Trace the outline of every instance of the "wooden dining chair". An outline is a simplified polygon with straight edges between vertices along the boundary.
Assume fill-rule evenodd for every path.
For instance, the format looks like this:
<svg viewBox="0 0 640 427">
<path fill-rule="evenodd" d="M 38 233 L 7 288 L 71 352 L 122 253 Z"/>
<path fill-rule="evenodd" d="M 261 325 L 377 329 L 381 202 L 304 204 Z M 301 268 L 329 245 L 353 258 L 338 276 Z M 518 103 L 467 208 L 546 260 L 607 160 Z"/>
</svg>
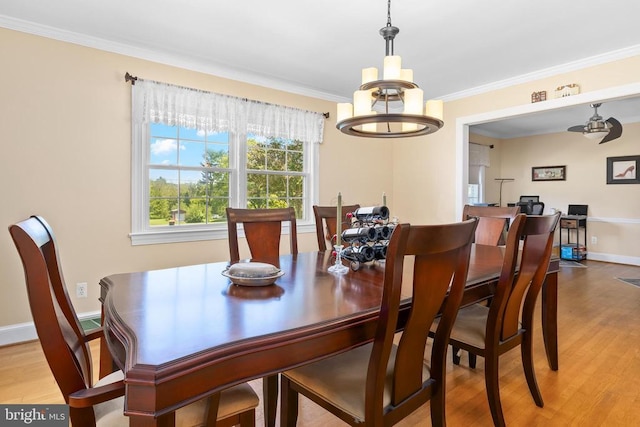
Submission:
<svg viewBox="0 0 640 427">
<path fill-rule="evenodd" d="M 495 426 L 505 426 L 500 398 L 499 383 L 499 356 L 520 345 L 522 362 L 527 383 L 532 396 L 537 406 L 543 407 L 543 400 L 537 384 L 533 362 L 532 342 L 534 310 L 538 295 L 545 279 L 551 255 L 555 229 L 559 221 L 560 213 L 548 216 L 528 216 L 520 213 L 512 224 L 508 234 L 503 264 L 495 293 L 488 307 L 477 303 L 460 309 L 452 329 L 450 340 L 453 350 L 454 364 L 459 364 L 458 349 L 469 351 L 470 367 L 475 368 L 477 355 L 485 358 L 485 381 L 488 399 Z M 438 320 L 432 329 L 432 333 L 436 331 Z"/>
<path fill-rule="evenodd" d="M 230 207 L 226 209 L 230 255 L 230 262 L 235 263 L 240 260 L 238 238 L 238 225 L 242 224 L 245 236 L 253 261 L 277 263 L 280 252 L 280 244 L 282 224 L 288 222 L 290 227 L 289 231 L 290 239 L 290 249 L 292 254 L 298 254 L 296 218 L 294 208 L 260 209 L 242 209 Z"/>
<path fill-rule="evenodd" d="M 281 383 L 281 426 L 296 426 L 298 411 L 298 395 L 302 394 L 351 425 L 386 426 L 396 424 L 430 399 L 432 425 L 445 425 L 445 382 L 448 336 L 462 297 L 468 270 L 471 245 L 477 221 L 472 219 L 462 223 L 424 226 L 399 225 L 395 229 L 389 242 L 384 275 L 382 300 L 373 342 L 322 360 L 283 372 Z M 399 316 L 405 257 L 408 262 L 413 261 L 412 278 L 405 278 L 405 282 L 412 285 L 411 310 L 398 344 L 393 344 Z M 442 308 L 442 319 L 435 338 L 428 363 L 423 360 L 428 332 L 434 318 Z"/>
<path fill-rule="evenodd" d="M 475 236 L 475 243 L 494 246 L 504 244 L 504 236 L 505 232 L 520 210 L 520 206 L 510 207 L 484 206 L 479 206 L 465 205 L 463 209 L 463 220 L 473 217 L 478 217 L 479 221 Z"/>
<path fill-rule="evenodd" d="M 70 421 L 75 426 L 129 426 L 129 420 L 124 414 L 124 376 L 122 371 L 115 371 L 93 384 L 92 364 L 89 342 L 104 335 L 101 327 L 84 333 L 68 295 L 58 257 L 54 235 L 50 227 L 43 218 L 35 216 L 8 227 L 23 264 L 30 308 L 38 336 L 47 361 L 66 402 L 70 408 Z M 212 395 L 176 411 L 176 425 L 188 425 L 227 426 L 238 425 L 250 427 L 255 425 L 255 409 L 259 403 L 259 398 L 249 385 L 245 383 Z"/>
<path fill-rule="evenodd" d="M 319 251 L 325 251 L 327 248 L 326 242 L 328 241 L 331 248 L 333 247 L 333 236 L 335 236 L 337 224 L 336 219 L 337 211 L 336 206 L 322 206 L 314 205 L 313 207 Z M 347 215 L 353 212 L 361 206 L 358 204 L 342 206 L 343 217 L 342 222 L 342 230 L 344 230 L 351 227 L 351 223 Z"/>
<path fill-rule="evenodd" d="M 282 224 L 288 222 L 290 227 L 290 250 L 293 255 L 298 254 L 295 208 L 261 209 L 242 209 L 229 207 L 225 210 L 227 215 L 230 258 L 230 263 L 239 263 L 238 225 L 242 224 L 245 236 L 251 255 L 251 260 L 270 263 L 279 266 L 280 245 Z M 277 407 L 278 385 L 278 373 L 263 378 L 263 401 L 265 424 L 270 427 L 275 425 Z"/>
</svg>

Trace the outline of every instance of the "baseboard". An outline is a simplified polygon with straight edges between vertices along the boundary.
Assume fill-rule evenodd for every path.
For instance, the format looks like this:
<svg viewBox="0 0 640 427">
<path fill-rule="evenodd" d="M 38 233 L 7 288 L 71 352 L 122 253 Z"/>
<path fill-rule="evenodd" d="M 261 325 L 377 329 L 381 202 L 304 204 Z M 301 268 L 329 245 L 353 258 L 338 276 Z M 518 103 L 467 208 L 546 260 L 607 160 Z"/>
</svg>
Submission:
<svg viewBox="0 0 640 427">
<path fill-rule="evenodd" d="M 0 346 L 15 344 L 38 339 L 34 323 L 32 322 L 25 323 L 22 323 L 0 327 Z M 100 317 L 100 311 L 93 312 L 89 312 L 80 314 L 78 316 L 81 321 L 98 317 Z"/>
<path fill-rule="evenodd" d="M 587 260 L 599 261 L 620 264 L 640 266 L 640 257 L 635 257 L 619 255 L 591 252 L 593 251 L 588 251 Z"/>
</svg>

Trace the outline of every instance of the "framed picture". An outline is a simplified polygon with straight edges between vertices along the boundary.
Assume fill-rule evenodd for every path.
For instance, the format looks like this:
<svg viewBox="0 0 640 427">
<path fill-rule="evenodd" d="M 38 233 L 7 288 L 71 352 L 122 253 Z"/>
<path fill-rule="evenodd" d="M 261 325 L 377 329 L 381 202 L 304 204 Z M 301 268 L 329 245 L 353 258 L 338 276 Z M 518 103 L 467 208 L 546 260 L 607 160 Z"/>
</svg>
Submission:
<svg viewBox="0 0 640 427">
<path fill-rule="evenodd" d="M 607 157 L 607 184 L 640 184 L 640 180 L 638 177 L 637 169 L 640 162 L 640 156 L 625 156 L 621 157 Z"/>
<path fill-rule="evenodd" d="M 566 166 L 546 166 L 542 167 L 532 167 L 532 181 L 551 181 L 566 180 Z"/>
</svg>

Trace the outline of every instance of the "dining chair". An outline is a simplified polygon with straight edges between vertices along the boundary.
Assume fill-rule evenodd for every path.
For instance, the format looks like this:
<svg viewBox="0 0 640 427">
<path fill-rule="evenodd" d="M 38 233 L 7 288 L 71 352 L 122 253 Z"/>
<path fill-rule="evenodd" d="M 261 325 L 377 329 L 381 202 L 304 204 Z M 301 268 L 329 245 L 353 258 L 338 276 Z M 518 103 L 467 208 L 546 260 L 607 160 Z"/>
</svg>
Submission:
<svg viewBox="0 0 640 427">
<path fill-rule="evenodd" d="M 471 219 L 457 224 L 418 226 L 403 224 L 396 226 L 389 243 L 384 274 L 381 304 L 373 342 L 330 357 L 281 373 L 281 426 L 296 426 L 298 412 L 298 395 L 302 394 L 350 425 L 392 426 L 430 400 L 432 425 L 445 426 L 445 392 L 446 356 L 449 333 L 461 300 L 467 276 L 471 246 L 477 220 Z M 405 261 L 413 263 L 412 278 L 405 278 L 405 283 L 412 286 L 411 310 L 397 345 L 394 341 L 399 314 Z M 428 332 L 433 320 L 441 311 L 442 319 L 432 346 L 430 361 L 423 361 Z"/>
<path fill-rule="evenodd" d="M 476 356 L 485 357 L 485 384 L 493 421 L 496 426 L 505 426 L 500 398 L 499 383 L 499 356 L 520 345 L 523 368 L 530 392 L 537 406 L 543 407 L 543 399 L 537 384 L 533 362 L 532 342 L 534 309 L 538 295 L 546 277 L 552 250 L 554 235 L 560 216 L 560 212 L 547 216 L 528 216 L 520 213 L 511 225 L 507 238 L 503 264 L 497 285 L 490 306 L 475 304 L 460 309 L 454 323 L 450 338 L 454 364 L 459 365 L 458 349 L 469 351 L 469 364 L 474 369 L 476 364 Z M 437 319 L 432 328 L 433 334 L 438 324 Z"/>
<path fill-rule="evenodd" d="M 513 220 L 520 211 L 520 206 L 508 207 L 486 206 L 479 206 L 465 205 L 463 209 L 463 220 L 473 217 L 478 217 L 479 219 L 475 234 L 475 243 L 495 246 L 504 244 L 504 234 Z"/>
<path fill-rule="evenodd" d="M 92 364 L 89 342 L 103 336 L 102 327 L 85 332 L 82 328 L 68 295 L 58 256 L 54 235 L 51 228 L 45 220 L 37 215 L 8 227 L 23 264 L 30 307 L 38 337 L 47 361 L 66 402 L 70 408 L 70 421 L 75 426 L 129 426 L 129 420 L 124 414 L 125 389 L 123 372 L 118 370 L 93 383 Z M 187 425 L 227 426 L 238 425 L 250 427 L 255 425 L 255 409 L 259 403 L 259 398 L 249 385 L 245 383 L 228 389 L 179 409 L 175 412 L 176 426 Z"/>
<path fill-rule="evenodd" d="M 251 255 L 252 260 L 277 264 L 280 251 L 281 228 L 283 223 L 289 222 L 290 248 L 292 254 L 298 254 L 296 217 L 294 208 L 260 209 L 243 209 L 230 207 L 226 209 L 227 216 L 230 259 L 231 264 L 240 261 L 238 238 L 238 225 L 242 224 L 245 236 Z"/>
<path fill-rule="evenodd" d="M 336 220 L 337 212 L 336 206 L 322 206 L 314 205 L 313 207 L 319 251 L 325 251 L 327 248 L 326 242 L 328 241 L 331 248 L 333 245 L 333 237 L 336 233 L 336 228 L 337 224 Z M 361 206 L 358 203 L 353 205 L 346 205 L 342 206 L 343 217 L 342 222 L 342 230 L 352 227 L 347 215 L 353 212 Z"/>
<path fill-rule="evenodd" d="M 295 208 L 259 209 L 243 209 L 230 207 L 226 209 L 228 228 L 228 233 L 231 265 L 240 261 L 237 229 L 239 224 L 243 225 L 245 237 L 251 254 L 251 260 L 270 263 L 279 266 L 280 244 L 282 223 L 289 222 L 290 248 L 293 255 L 298 254 Z M 278 373 L 263 378 L 263 402 L 265 421 L 267 427 L 275 426 L 277 407 L 278 385 Z"/>
</svg>

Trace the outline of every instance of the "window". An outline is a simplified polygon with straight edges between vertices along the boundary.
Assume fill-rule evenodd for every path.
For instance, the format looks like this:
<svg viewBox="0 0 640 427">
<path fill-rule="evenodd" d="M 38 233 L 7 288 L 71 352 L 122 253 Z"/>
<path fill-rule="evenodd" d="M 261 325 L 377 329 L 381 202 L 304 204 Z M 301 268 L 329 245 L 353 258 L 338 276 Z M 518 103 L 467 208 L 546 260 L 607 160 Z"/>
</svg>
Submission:
<svg viewBox="0 0 640 427">
<path fill-rule="evenodd" d="M 139 91 L 138 85 L 148 83 L 138 80 L 133 93 L 132 230 L 132 244 L 144 244 L 226 238 L 226 207 L 267 208 L 294 207 L 298 218 L 299 228 L 315 231 L 311 209 L 317 198 L 318 145 L 322 134 L 322 115 L 303 111 L 152 82 Z M 193 97 L 194 93 L 203 99 L 194 111 L 192 98 L 183 105 L 178 102 L 168 105 L 158 104 L 181 95 Z M 229 114 L 237 105 L 249 102 L 271 110 L 264 114 L 243 104 L 238 109 L 240 116 Z M 305 123 L 302 132 L 287 125 Z M 172 92 L 170 97 L 164 92 L 167 88 Z M 225 104 L 220 109 L 220 98 Z M 272 114 L 275 108 L 279 114 Z M 305 120 L 300 120 L 300 112 Z"/>
<path fill-rule="evenodd" d="M 469 144 L 469 169 L 467 195 L 467 203 L 472 204 L 476 204 L 485 202 L 485 182 L 486 168 L 490 166 L 489 151 L 491 147 L 471 142 Z"/>
</svg>

